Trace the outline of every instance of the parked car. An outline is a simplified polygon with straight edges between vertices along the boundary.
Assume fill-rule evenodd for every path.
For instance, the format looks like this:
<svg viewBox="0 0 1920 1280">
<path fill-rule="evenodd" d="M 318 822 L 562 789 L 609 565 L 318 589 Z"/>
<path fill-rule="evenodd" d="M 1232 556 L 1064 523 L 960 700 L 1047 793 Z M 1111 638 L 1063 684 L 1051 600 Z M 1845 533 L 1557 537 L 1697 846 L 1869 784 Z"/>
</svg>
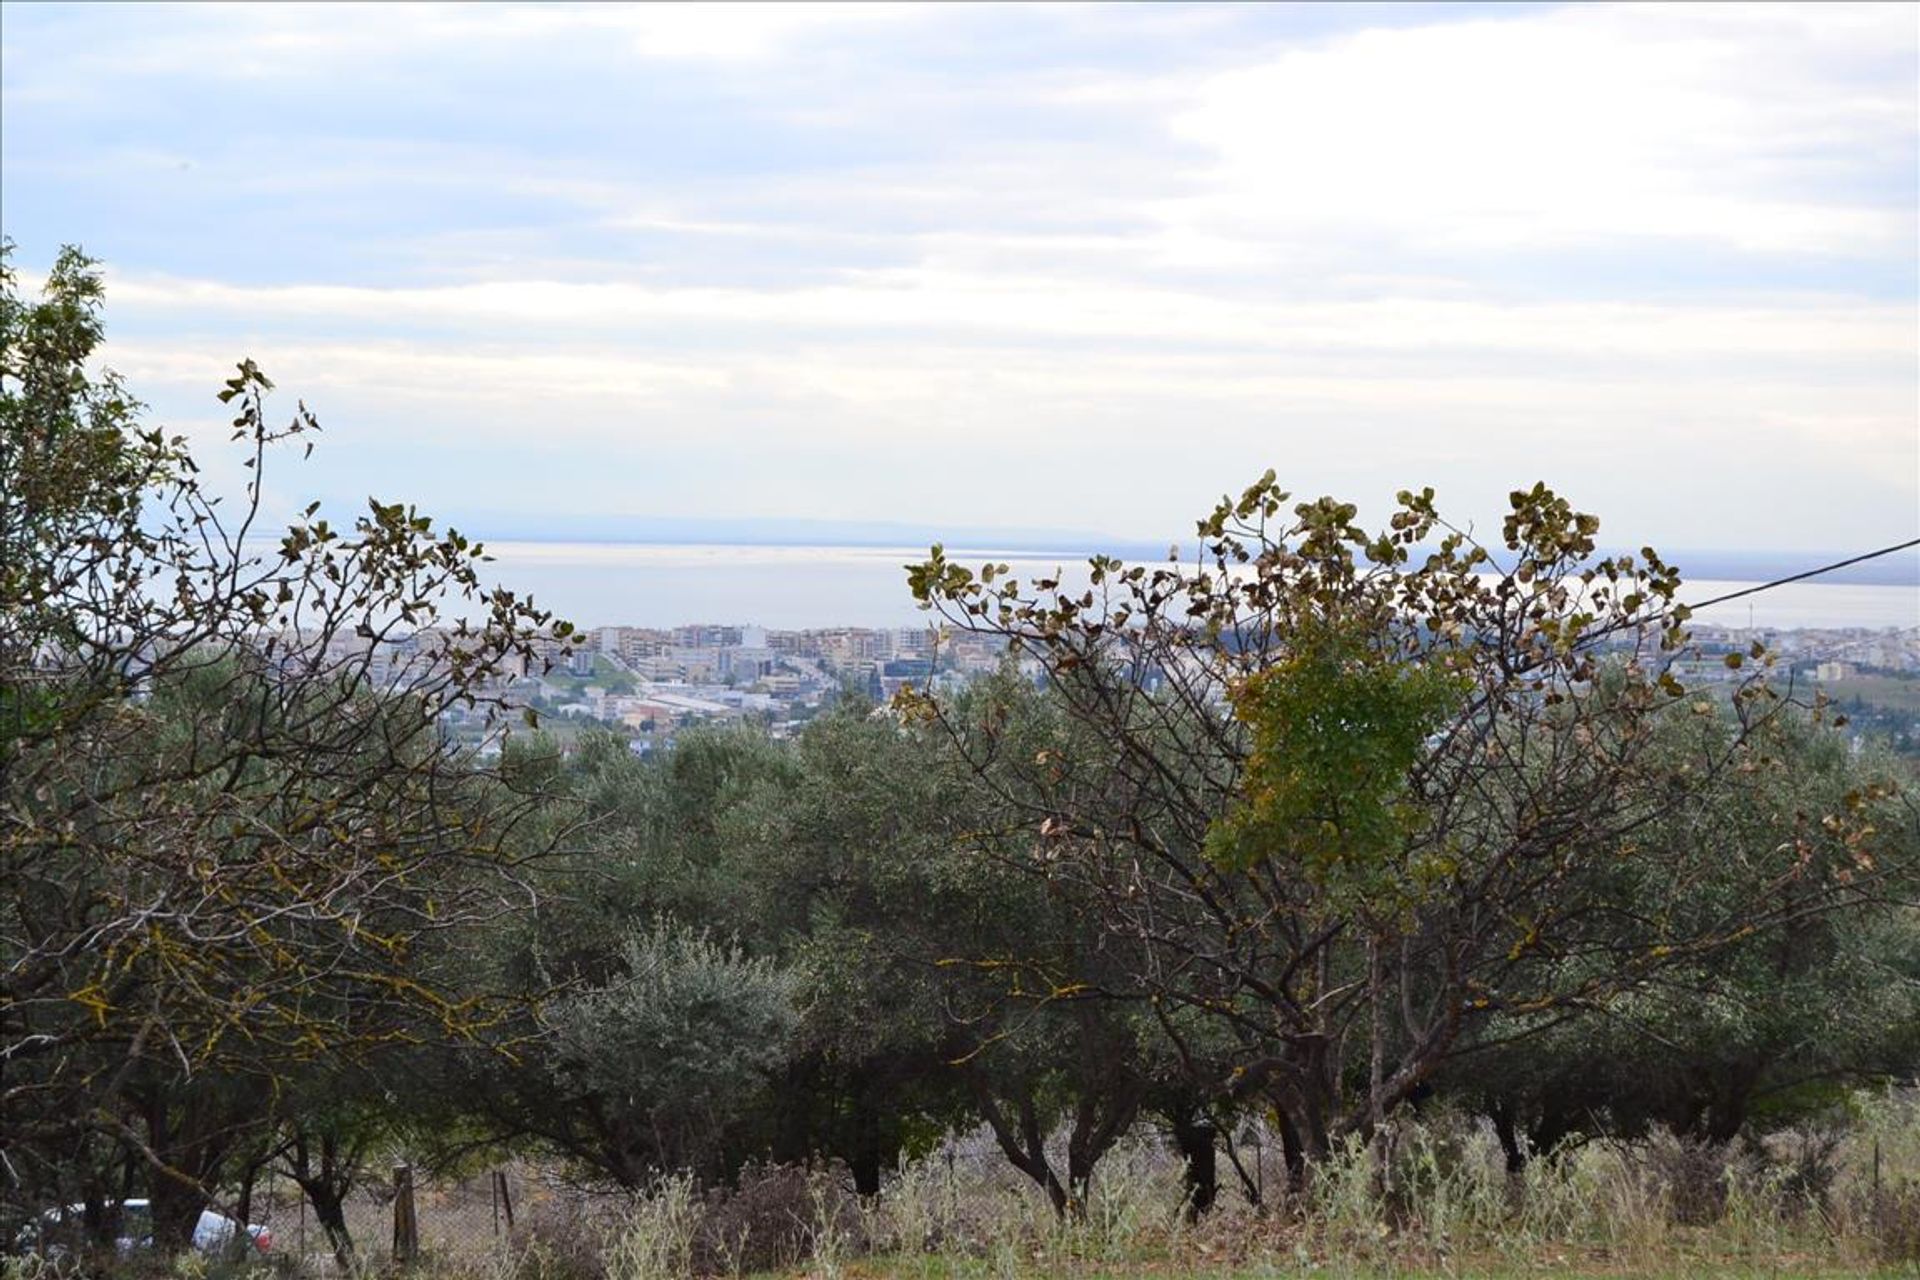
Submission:
<svg viewBox="0 0 1920 1280">
<path fill-rule="evenodd" d="M 64 1255 L 77 1243 L 85 1205 L 75 1204 L 49 1209 L 22 1227 L 15 1240 L 16 1251 L 52 1257 Z M 130 1199 L 107 1207 L 108 1214 L 116 1219 L 115 1248 L 124 1255 L 153 1247 L 152 1207 L 148 1199 Z M 234 1240 L 242 1224 L 211 1209 L 203 1209 L 195 1226 L 191 1244 L 196 1252 L 206 1255 L 222 1254 Z M 256 1250 L 264 1254 L 272 1248 L 272 1233 L 264 1225 L 246 1224 L 244 1230 Z"/>
</svg>

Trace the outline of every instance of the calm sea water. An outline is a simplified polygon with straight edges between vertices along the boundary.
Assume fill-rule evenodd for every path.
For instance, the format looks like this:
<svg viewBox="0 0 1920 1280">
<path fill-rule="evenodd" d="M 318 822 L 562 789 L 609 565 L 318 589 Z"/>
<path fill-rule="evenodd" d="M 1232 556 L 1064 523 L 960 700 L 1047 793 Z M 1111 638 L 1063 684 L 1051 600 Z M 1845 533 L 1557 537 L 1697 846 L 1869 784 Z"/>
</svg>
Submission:
<svg viewBox="0 0 1920 1280">
<path fill-rule="evenodd" d="M 905 564 L 926 558 L 926 548 L 898 548 L 490 542 L 493 580 L 534 597 L 536 603 L 582 626 L 625 625 L 665 627 L 691 623 L 754 624 L 777 629 L 841 626 L 910 626 L 928 621 L 907 592 Z M 1920 627 L 1920 586 L 1825 585 L 1815 582 L 1785 586 L 1699 612 L 1697 620 L 1720 625 L 1776 627 Z M 986 549 L 949 551 L 950 557 L 969 566 L 987 559 L 1007 563 L 1023 578 L 1065 569 L 1071 582 L 1075 562 L 1062 556 Z M 1740 590 L 1751 583 L 1700 580 L 1688 583 L 1682 598 L 1698 601 Z"/>
</svg>

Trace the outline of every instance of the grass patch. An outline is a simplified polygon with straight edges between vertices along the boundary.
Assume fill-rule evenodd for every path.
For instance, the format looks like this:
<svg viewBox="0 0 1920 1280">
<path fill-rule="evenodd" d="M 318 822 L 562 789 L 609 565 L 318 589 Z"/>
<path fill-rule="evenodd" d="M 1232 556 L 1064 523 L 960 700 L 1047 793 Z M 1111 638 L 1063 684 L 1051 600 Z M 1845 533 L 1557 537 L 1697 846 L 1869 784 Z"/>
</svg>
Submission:
<svg viewBox="0 0 1920 1280">
<path fill-rule="evenodd" d="M 1311 1277 L 1320 1280 L 1465 1280 L 1531 1280 L 1536 1277 L 1589 1277 L 1608 1280 L 1779 1280 L 1788 1277 L 1822 1280 L 1871 1276 L 1912 1276 L 1913 1270 L 1891 1266 L 1863 1271 L 1857 1267 L 1832 1265 L 1814 1257 L 1784 1258 L 1769 1264 L 1722 1266 L 1681 1257 L 1653 1267 L 1624 1266 L 1599 1259 L 1549 1257 L 1529 1266 L 1502 1260 L 1460 1260 L 1433 1267 L 1342 1262 L 1270 1263 L 1217 1267 L 1170 1260 L 1143 1260 L 1134 1264 L 1100 1264 L 1091 1268 L 1061 1267 L 1056 1260 L 1010 1271 L 981 1260 L 929 1258 L 871 1258 L 847 1265 L 835 1273 L 844 1280 L 1048 1280 L 1052 1277 L 1070 1277 L 1074 1280 L 1154 1280 L 1175 1276 L 1201 1280 L 1274 1280 Z M 821 1271 L 805 1268 L 779 1274 L 783 1280 L 818 1280 Z"/>
</svg>

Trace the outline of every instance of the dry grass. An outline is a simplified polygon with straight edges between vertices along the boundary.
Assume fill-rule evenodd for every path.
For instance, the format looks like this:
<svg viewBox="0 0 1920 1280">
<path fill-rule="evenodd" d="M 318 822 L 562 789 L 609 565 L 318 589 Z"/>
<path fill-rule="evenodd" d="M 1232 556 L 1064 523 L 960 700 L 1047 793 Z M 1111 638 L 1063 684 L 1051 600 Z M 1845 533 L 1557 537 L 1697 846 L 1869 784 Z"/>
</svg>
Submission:
<svg viewBox="0 0 1920 1280">
<path fill-rule="evenodd" d="M 1202 1224 L 1188 1225 L 1179 1210 L 1179 1169 L 1160 1142 L 1144 1132 L 1107 1158 L 1083 1222 L 1058 1223 L 1017 1176 L 991 1163 L 931 1158 L 902 1169 L 875 1205 L 850 1204 L 830 1174 L 812 1173 L 814 1214 L 789 1194 L 779 1211 L 807 1224 L 809 1256 L 783 1274 L 836 1280 L 840 1277 L 1251 1276 L 1832 1276 L 1920 1274 L 1920 1107 L 1913 1099 L 1862 1098 L 1845 1136 L 1785 1135 L 1761 1148 L 1708 1149 L 1666 1137 L 1638 1144 L 1595 1143 L 1534 1161 L 1519 1179 L 1509 1179 L 1492 1135 L 1464 1117 L 1438 1117 L 1397 1127 L 1384 1175 L 1358 1146 L 1326 1163 L 1305 1195 L 1259 1207 L 1231 1194 Z M 678 1183 L 606 1223 L 613 1233 L 592 1280 L 639 1280 L 681 1274 L 700 1253 L 690 1194 Z M 522 1255 L 516 1280 L 571 1280 L 580 1273 L 548 1269 L 531 1253 Z M 751 1271 L 708 1253 L 701 1271 L 739 1275 Z M 1873 1182 L 1874 1148 L 1879 1150 L 1879 1185 Z"/>
<path fill-rule="evenodd" d="M 1180 1212 L 1180 1168 L 1156 1135 L 1142 1130 L 1103 1161 L 1083 1222 L 1058 1223 L 1032 1188 L 982 1144 L 962 1142 L 899 1170 L 875 1203 L 861 1204 L 835 1170 L 757 1169 L 732 1193 L 700 1196 L 687 1179 L 666 1179 L 647 1196 L 594 1195 L 520 1172 L 519 1228 L 510 1239 L 491 1230 L 490 1193 L 484 1180 L 423 1193 L 419 1213 L 430 1256 L 414 1270 L 424 1280 L 660 1280 L 691 1275 L 857 1278 L 1220 1277 L 1605 1276 L 1920 1276 L 1920 1098 L 1884 1095 L 1859 1097 L 1843 1131 L 1778 1135 L 1763 1146 L 1704 1149 L 1666 1137 L 1639 1143 L 1597 1142 L 1534 1160 L 1519 1178 L 1508 1178 L 1493 1136 L 1467 1117 L 1439 1115 L 1396 1125 L 1384 1171 L 1358 1146 L 1327 1160 L 1304 1193 L 1256 1204 L 1226 1188 L 1216 1211 L 1194 1226 Z M 214 1280 L 206 1267 L 187 1259 L 172 1266 L 180 1280 Z M 297 1267 L 289 1250 L 280 1268 L 319 1276 L 329 1269 L 316 1257 Z M 378 1236 L 363 1235 L 369 1271 L 382 1271 Z M 1256 1173 L 1270 1192 L 1283 1181 L 1263 1163 Z M 36 1280 L 11 1262 L 5 1275 Z"/>
</svg>

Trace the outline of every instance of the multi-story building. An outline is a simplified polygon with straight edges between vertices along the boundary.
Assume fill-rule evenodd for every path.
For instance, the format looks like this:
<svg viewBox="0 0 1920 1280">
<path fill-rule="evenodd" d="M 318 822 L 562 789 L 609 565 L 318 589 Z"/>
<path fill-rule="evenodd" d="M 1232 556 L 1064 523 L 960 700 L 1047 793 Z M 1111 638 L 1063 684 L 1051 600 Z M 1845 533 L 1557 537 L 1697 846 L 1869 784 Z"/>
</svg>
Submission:
<svg viewBox="0 0 1920 1280">
<path fill-rule="evenodd" d="M 894 645 L 894 656 L 908 658 L 930 658 L 934 653 L 938 636 L 937 628 L 930 627 L 900 628 L 896 634 Z"/>
<path fill-rule="evenodd" d="M 743 644 L 720 650 L 721 668 L 722 674 L 737 683 L 750 683 L 758 680 L 772 670 L 777 658 L 772 649 L 766 646 L 752 647 Z"/>
</svg>

